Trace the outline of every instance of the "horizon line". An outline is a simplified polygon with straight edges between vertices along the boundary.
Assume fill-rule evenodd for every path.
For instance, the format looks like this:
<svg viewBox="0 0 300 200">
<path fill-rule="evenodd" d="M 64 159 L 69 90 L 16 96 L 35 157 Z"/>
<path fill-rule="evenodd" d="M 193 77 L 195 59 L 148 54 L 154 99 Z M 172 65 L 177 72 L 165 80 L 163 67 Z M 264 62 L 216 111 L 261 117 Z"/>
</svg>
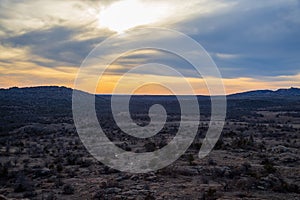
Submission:
<svg viewBox="0 0 300 200">
<path fill-rule="evenodd" d="M 74 90 L 76 90 L 94 95 L 100 95 L 104 96 L 115 95 L 125 96 L 126 95 L 131 95 L 133 94 L 120 94 L 104 93 L 93 93 L 86 91 L 77 89 L 63 85 L 36 85 L 34 86 L 26 86 L 18 87 L 20 86 L 15 86 L 4 88 L 0 88 L 0 90 L 8 90 L 16 88 L 21 89 L 29 88 L 48 87 L 60 87 L 69 89 Z M 212 96 L 223 96 L 225 95 L 219 95 L 201 94 L 150 94 L 146 93 L 148 94 L 134 94 L 132 95 L 134 96 L 192 96 L 194 95 L 199 96 L 203 96 L 207 97 Z M 276 89 L 263 89 L 251 90 L 247 90 L 239 92 L 231 93 L 226 93 L 225 96 L 228 96 L 238 94 L 249 92 L 258 91 L 273 91 L 273 92 L 277 91 L 281 89 L 300 89 L 300 88 L 292 86 L 288 87 L 280 87 Z"/>
</svg>

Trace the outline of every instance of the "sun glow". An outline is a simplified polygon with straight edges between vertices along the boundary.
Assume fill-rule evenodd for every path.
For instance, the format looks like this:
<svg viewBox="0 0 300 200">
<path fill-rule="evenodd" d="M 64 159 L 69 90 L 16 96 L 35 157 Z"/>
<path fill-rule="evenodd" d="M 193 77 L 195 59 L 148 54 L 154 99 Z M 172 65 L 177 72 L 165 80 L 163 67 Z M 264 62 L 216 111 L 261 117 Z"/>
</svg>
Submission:
<svg viewBox="0 0 300 200">
<path fill-rule="evenodd" d="M 156 3 L 144 1 L 144 2 L 136 0 L 124 0 L 115 3 L 107 7 L 103 7 L 100 12 L 99 16 L 99 24 L 101 27 L 105 27 L 111 30 L 116 32 L 121 33 L 131 28 L 142 25 L 152 24 L 158 22 L 163 19 L 167 17 L 170 8 L 167 4 L 163 3 L 156 2 Z"/>
</svg>

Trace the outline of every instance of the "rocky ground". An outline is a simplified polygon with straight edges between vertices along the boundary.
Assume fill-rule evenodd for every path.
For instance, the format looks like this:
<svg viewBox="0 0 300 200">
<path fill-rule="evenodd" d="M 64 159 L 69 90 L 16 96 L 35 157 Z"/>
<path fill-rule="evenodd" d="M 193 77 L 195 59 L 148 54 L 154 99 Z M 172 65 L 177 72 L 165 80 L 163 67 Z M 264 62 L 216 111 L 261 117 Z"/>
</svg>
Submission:
<svg viewBox="0 0 300 200">
<path fill-rule="evenodd" d="M 227 122 L 221 138 L 212 152 L 206 158 L 201 160 L 196 157 L 201 145 L 202 136 L 198 137 L 186 153 L 178 160 L 166 168 L 146 174 L 133 174 L 120 172 L 105 166 L 90 156 L 82 144 L 73 125 L 67 123 L 45 124 L 30 124 L 16 129 L 8 135 L 1 137 L 0 193 L 7 198 L 16 199 L 26 198 L 31 199 L 285 199 L 300 199 L 300 158 L 299 149 L 300 143 L 299 138 L 300 128 L 290 124 L 280 125 L 269 124 L 262 121 L 266 116 L 257 119 L 257 123 L 250 122 Z M 201 123 L 202 130 L 207 129 L 207 123 Z M 272 113 L 263 113 L 270 118 Z M 153 140 L 154 148 L 159 148 Z M 145 152 L 149 148 L 145 145 Z M 125 146 L 131 147 L 127 142 Z"/>
<path fill-rule="evenodd" d="M 300 112 L 299 95 L 290 96 L 295 89 L 286 90 L 269 99 L 269 91 L 266 97 L 248 96 L 239 95 L 235 97 L 229 97 L 228 102 L 227 120 L 222 135 L 214 149 L 206 158 L 199 160 L 197 155 L 208 127 L 209 113 L 209 102 L 206 97 L 199 97 L 202 115 L 198 133 L 193 143 L 185 154 L 168 167 L 146 174 L 132 174 L 117 171 L 104 165 L 92 157 L 87 151 L 80 140 L 73 123 L 71 108 L 71 98 L 72 90 L 61 87 L 40 87 L 20 89 L 0 90 L 0 199 L 149 199 L 281 199 L 300 199 Z M 159 101 L 169 107 L 169 115 L 168 122 L 159 135 L 148 139 L 134 139 L 125 135 L 113 124 L 111 119 L 101 113 L 99 120 L 108 137 L 120 147 L 127 151 L 140 152 L 148 152 L 153 151 L 167 144 L 174 136 L 178 127 L 178 113 L 174 112 L 177 105 L 170 97 L 159 97 Z M 147 110 L 144 105 L 152 105 L 153 97 L 138 97 L 138 104 Z M 147 123 L 148 116 L 141 114 L 131 116 L 139 123 Z M 97 108 L 110 108 L 105 104 L 106 98 L 99 96 L 96 103 Z M 135 113 L 141 113 L 138 107 L 134 108 Z M 284 96 L 287 91 L 289 96 Z"/>
</svg>

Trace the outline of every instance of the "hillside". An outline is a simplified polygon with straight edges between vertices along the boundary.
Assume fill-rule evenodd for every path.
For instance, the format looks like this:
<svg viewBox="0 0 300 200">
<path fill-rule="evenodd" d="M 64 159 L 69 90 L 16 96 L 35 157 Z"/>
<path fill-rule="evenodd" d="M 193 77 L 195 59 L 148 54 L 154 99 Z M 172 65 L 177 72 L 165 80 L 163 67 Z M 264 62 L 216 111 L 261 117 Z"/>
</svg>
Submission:
<svg viewBox="0 0 300 200">
<path fill-rule="evenodd" d="M 229 97 L 240 98 L 249 98 L 254 97 L 265 98 L 274 97 L 287 98 L 300 97 L 300 88 L 294 88 L 292 87 L 288 89 L 279 89 L 274 91 L 270 90 L 258 90 L 250 91 L 229 95 Z"/>
</svg>

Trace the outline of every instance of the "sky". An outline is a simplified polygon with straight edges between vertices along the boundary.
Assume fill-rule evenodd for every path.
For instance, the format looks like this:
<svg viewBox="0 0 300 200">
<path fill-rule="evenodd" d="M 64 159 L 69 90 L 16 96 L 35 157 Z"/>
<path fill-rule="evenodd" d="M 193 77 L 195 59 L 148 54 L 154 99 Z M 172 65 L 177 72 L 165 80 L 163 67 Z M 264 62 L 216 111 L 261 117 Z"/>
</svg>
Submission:
<svg viewBox="0 0 300 200">
<path fill-rule="evenodd" d="M 135 28 L 159 27 L 175 30 L 183 33 L 195 40 L 206 50 L 218 67 L 227 94 L 259 89 L 273 89 L 295 87 L 300 87 L 300 0 L 266 0 L 262 1 L 234 0 L 194 0 L 186 1 L 172 0 L 123 0 L 119 1 L 103 0 L 71 0 L 67 1 L 51 0 L 0 0 L 0 88 L 52 85 L 74 87 L 74 82 L 82 62 L 97 45 L 116 34 L 121 35 Z M 136 66 L 147 63 L 160 63 L 170 66 L 182 72 L 184 76 L 200 95 L 208 93 L 204 80 L 193 72 L 192 67 L 188 62 L 171 53 L 155 50 L 140 50 L 127 53 L 120 57 L 112 64 L 101 78 L 95 92 L 88 87 L 82 89 L 90 92 L 103 93 L 111 93 L 124 73 Z M 147 70 L 130 74 L 126 82 L 122 82 L 122 93 L 126 93 L 126 86 L 138 85 L 140 78 L 153 82 L 161 80 L 167 83 L 172 83 L 175 87 L 180 88 L 182 83 L 181 77 L 161 75 L 158 70 L 152 70 L 150 65 Z M 138 89 L 138 93 L 163 94 L 168 93 L 166 88 L 156 86 L 151 87 L 147 86 Z M 146 36 L 152 40 L 163 41 L 164 36 L 153 33 Z M 135 38 L 126 38 L 126 42 L 114 45 L 129 45 Z M 187 93 L 183 89 L 182 94 Z"/>
</svg>

